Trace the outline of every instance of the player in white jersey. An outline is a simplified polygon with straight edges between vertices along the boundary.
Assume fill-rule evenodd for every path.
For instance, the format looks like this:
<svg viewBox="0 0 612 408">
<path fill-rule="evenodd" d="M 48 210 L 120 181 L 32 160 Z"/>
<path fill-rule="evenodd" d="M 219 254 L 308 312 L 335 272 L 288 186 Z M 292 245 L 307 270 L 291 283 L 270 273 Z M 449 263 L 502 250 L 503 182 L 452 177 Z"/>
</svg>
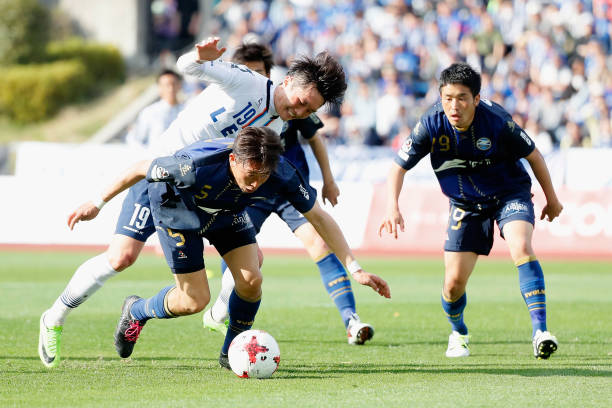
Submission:
<svg viewBox="0 0 612 408">
<path fill-rule="evenodd" d="M 196 46 L 196 50 L 181 57 L 177 64 L 182 73 L 196 76 L 217 83 L 206 89 L 180 114 L 167 131 L 167 140 L 151 147 L 156 155 L 172 153 L 193 141 L 215 137 L 233 137 L 241 128 L 251 125 L 263 126 L 268 125 L 282 126 L 281 121 L 308 117 L 325 103 L 336 104 L 341 100 L 346 89 L 345 75 L 341 65 L 332 57 L 323 52 L 314 58 L 301 57 L 294 61 L 282 83 L 274 87 L 268 79 L 239 65 L 223 62 L 217 59 L 225 52 L 225 48 L 218 49 L 219 38 L 211 37 Z M 116 231 L 106 252 L 88 260 L 77 269 L 67 286 L 51 307 L 41 315 L 38 354 L 46 367 L 56 367 L 60 360 L 62 330 L 67 315 L 95 292 L 110 278 L 132 265 L 139 255 L 147 238 L 156 231 L 151 218 L 146 183 L 133 185 L 124 201 Z M 71 230 L 78 220 L 86 220 L 94 218 L 105 203 L 105 196 L 86 203 L 69 215 L 68 224 Z"/>
</svg>

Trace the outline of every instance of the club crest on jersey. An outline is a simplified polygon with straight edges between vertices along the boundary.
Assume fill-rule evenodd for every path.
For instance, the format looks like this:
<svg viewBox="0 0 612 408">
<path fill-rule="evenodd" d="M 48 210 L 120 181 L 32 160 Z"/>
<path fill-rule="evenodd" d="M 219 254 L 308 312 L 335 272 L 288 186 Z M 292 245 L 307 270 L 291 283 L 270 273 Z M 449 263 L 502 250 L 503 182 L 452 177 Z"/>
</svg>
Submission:
<svg viewBox="0 0 612 408">
<path fill-rule="evenodd" d="M 151 170 L 151 179 L 155 181 L 158 181 L 168 177 L 170 175 L 169 174 L 168 170 L 163 167 L 155 165 L 154 165 L 152 169 Z"/>
<path fill-rule="evenodd" d="M 479 138 L 476 142 L 476 146 L 479 150 L 484 151 L 485 151 L 491 148 L 491 141 L 489 138 L 483 137 L 481 138 Z"/>
<path fill-rule="evenodd" d="M 406 153 L 408 153 L 412 147 L 413 141 L 411 137 L 408 137 L 404 142 L 401 147 L 401 150 Z"/>
</svg>

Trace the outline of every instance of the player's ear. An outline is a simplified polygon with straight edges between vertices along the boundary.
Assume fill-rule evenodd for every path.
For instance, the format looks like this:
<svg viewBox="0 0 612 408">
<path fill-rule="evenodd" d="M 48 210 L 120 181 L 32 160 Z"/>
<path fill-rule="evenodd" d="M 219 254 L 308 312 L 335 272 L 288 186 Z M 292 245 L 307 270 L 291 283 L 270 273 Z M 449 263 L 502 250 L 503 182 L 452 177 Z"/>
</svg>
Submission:
<svg viewBox="0 0 612 408">
<path fill-rule="evenodd" d="M 477 94 L 474 99 L 474 105 L 478 105 L 478 104 L 480 100 L 480 94 Z"/>
</svg>

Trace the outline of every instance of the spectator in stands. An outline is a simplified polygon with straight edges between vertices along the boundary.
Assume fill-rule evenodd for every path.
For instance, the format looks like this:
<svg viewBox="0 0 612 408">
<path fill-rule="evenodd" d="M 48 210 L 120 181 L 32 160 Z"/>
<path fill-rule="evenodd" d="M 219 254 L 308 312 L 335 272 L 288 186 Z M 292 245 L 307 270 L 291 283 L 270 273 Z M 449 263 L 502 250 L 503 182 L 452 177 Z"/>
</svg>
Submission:
<svg viewBox="0 0 612 408">
<path fill-rule="evenodd" d="M 126 143 L 137 148 L 145 149 L 153 142 L 162 135 L 183 108 L 183 104 L 179 102 L 178 96 L 181 86 L 182 81 L 180 75 L 173 71 L 167 69 L 160 72 L 157 78 L 157 82 L 160 99 L 152 104 L 144 108 L 139 114 L 136 121 L 126 136 Z"/>
</svg>

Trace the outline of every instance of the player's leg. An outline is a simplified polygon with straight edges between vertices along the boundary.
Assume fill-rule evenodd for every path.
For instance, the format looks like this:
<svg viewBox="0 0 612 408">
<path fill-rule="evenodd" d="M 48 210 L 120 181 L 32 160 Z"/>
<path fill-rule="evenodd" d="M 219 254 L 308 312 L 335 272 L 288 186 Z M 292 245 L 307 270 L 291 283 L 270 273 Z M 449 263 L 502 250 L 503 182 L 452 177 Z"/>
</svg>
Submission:
<svg viewBox="0 0 612 408">
<path fill-rule="evenodd" d="M 468 346 L 469 340 L 467 327 L 464 322 L 464 310 L 467 304 L 466 287 L 469 278 L 472 272 L 479 255 L 473 252 L 454 252 L 446 251 L 444 255 L 445 265 L 445 270 L 443 290 L 441 298 L 442 307 L 451 326 L 452 333 L 449 337 L 449 342 L 446 354 L 447 357 L 462 357 L 469 356 L 469 350 Z"/>
<path fill-rule="evenodd" d="M 203 326 L 209 330 L 221 333 L 225 336 L 229 322 L 229 311 L 228 313 L 229 298 L 234 288 L 234 280 L 232 274 L 223 258 L 222 257 L 221 264 L 222 278 L 220 291 L 214 303 L 203 315 Z M 258 234 L 264 222 L 270 215 L 275 204 L 273 200 L 266 200 L 244 209 Z M 263 263 L 263 254 L 258 246 L 258 250 L 259 268 Z"/>
<path fill-rule="evenodd" d="M 147 238 L 154 232 L 154 227 L 150 216 L 149 203 L 146 191 L 146 184 L 141 182 L 132 188 L 124 201 L 117 225 L 116 231 L 106 252 L 89 259 L 78 268 L 64 290 L 49 309 L 43 312 L 40 321 L 39 348 L 39 355 L 43 364 L 49 367 L 55 367 L 60 362 L 61 336 L 65 320 L 70 312 L 79 306 L 103 286 L 106 281 L 133 264 L 139 255 Z"/>
<path fill-rule="evenodd" d="M 345 327 L 349 344 L 363 344 L 374 336 L 374 328 L 370 325 L 361 321 L 356 311 L 356 305 L 350 279 L 343 265 L 334 253 L 333 254 L 311 224 L 305 221 L 303 217 L 296 220 L 293 212 L 298 213 L 292 206 L 293 210 L 288 217 L 289 208 L 283 212 L 283 218 L 294 231 L 295 235 L 299 238 L 311 258 L 317 264 L 322 282 L 329 296 L 335 303 Z M 303 221 L 297 228 L 293 228 L 299 221 Z"/>
<path fill-rule="evenodd" d="M 464 322 L 464 311 L 467 304 L 466 286 L 479 255 L 488 255 L 493 244 L 492 219 L 481 210 L 468 210 L 451 205 L 445 245 L 445 272 L 443 289 L 441 299 L 442 307 L 451 326 L 451 333 L 446 353 L 446 357 L 468 357 L 470 353 L 468 346 L 469 340 L 467 327 Z"/>
<path fill-rule="evenodd" d="M 263 278 L 259 267 L 258 256 L 258 245 L 255 243 L 233 249 L 223 255 L 223 259 L 225 260 L 234 279 L 235 286 L 230 295 L 228 303 L 229 319 L 228 329 L 226 333 L 224 343 L 221 349 L 219 360 L 221 366 L 229 368 L 227 356 L 231 342 L 237 335 L 246 330 L 249 330 L 252 326 L 261 301 L 261 286 Z"/>
<path fill-rule="evenodd" d="M 194 231 L 159 230 L 158 236 L 168 264 L 174 275 L 175 284 L 163 288 L 155 295 L 147 299 L 134 295 L 127 297 L 124 302 L 121 315 L 115 331 L 115 346 L 118 353 L 123 359 L 130 356 L 142 329 L 149 319 L 167 319 L 197 313 L 204 309 L 210 299 L 210 294 L 202 255 L 203 251 L 202 238 Z"/>
<path fill-rule="evenodd" d="M 533 232 L 533 221 L 532 212 L 524 208 L 532 208 L 528 203 L 524 202 L 517 204 L 507 204 L 514 211 L 513 215 L 500 220 L 499 224 L 509 248 L 511 256 L 519 272 L 519 282 L 520 290 L 529 312 L 532 324 L 532 341 L 535 358 L 547 359 L 558 347 L 557 339 L 547 330 L 545 284 L 543 272 L 539 262 L 536 257 L 531 244 Z"/>
<path fill-rule="evenodd" d="M 214 303 L 203 315 L 203 326 L 209 330 L 221 333 L 225 336 L 227 332 L 227 328 L 229 324 L 229 313 L 228 309 L 230 296 L 234 289 L 234 279 L 232 273 L 222 257 L 221 265 L 221 269 L 223 272 L 220 291 Z M 263 261 L 263 254 L 260 248 L 258 246 L 258 253 L 259 267 L 261 268 Z"/>
</svg>

